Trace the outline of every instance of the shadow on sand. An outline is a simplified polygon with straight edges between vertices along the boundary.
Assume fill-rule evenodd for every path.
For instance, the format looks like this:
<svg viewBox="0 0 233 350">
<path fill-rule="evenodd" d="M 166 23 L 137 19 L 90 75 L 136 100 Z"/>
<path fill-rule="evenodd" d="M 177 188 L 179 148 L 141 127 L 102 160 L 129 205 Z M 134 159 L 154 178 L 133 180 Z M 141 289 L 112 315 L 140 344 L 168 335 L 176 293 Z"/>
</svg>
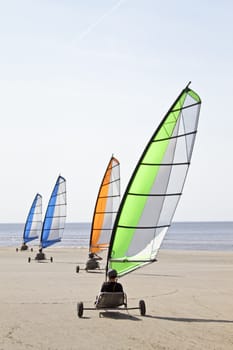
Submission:
<svg viewBox="0 0 233 350">
<path fill-rule="evenodd" d="M 157 277 L 172 277 L 179 278 L 184 276 L 181 275 L 175 275 L 163 274 L 149 273 L 145 273 L 141 272 L 139 273 L 135 273 L 135 275 L 142 276 Z"/>
<path fill-rule="evenodd" d="M 109 318 L 121 320 L 128 320 L 137 321 L 141 321 L 141 319 L 132 315 L 131 315 L 127 313 L 123 313 L 115 311 L 109 312 L 111 311 L 100 311 L 99 314 L 100 318 Z"/>
<path fill-rule="evenodd" d="M 195 318 L 179 317 L 172 317 L 158 316 L 154 316 L 146 315 L 143 317 L 150 318 L 164 320 L 177 322 L 198 323 L 233 323 L 233 320 L 212 319 Z"/>
</svg>

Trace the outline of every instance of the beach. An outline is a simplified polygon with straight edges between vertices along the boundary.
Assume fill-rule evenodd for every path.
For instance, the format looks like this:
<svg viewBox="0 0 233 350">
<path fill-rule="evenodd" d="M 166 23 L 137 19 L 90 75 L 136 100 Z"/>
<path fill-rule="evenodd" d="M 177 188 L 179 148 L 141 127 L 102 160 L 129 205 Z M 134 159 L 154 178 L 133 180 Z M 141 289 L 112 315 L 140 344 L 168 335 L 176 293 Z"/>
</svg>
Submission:
<svg viewBox="0 0 233 350">
<path fill-rule="evenodd" d="M 233 326 L 233 252 L 161 250 L 157 262 L 127 275 L 120 279 L 127 294 L 129 307 L 137 306 L 140 299 L 146 302 L 146 317 L 141 316 L 139 310 L 105 313 L 100 319 L 98 311 L 85 310 L 82 318 L 77 318 L 77 303 L 82 301 L 85 307 L 92 307 L 96 296 L 104 279 L 104 271 L 88 273 L 82 270 L 88 256 L 86 248 L 62 248 L 52 247 L 45 250 L 48 260 L 39 263 L 33 260 L 37 252 L 16 252 L 14 247 L 1 247 L 0 252 L 0 274 L 1 278 L 0 301 L 0 350 L 47 349 L 52 350 L 95 349 L 170 349 L 220 349 L 229 350 L 233 348 L 232 330 Z M 80 273 L 76 273 L 77 264 L 81 267 Z M 48 259 L 53 256 L 53 263 Z M 33 259 L 28 264 L 28 257 Z"/>
</svg>

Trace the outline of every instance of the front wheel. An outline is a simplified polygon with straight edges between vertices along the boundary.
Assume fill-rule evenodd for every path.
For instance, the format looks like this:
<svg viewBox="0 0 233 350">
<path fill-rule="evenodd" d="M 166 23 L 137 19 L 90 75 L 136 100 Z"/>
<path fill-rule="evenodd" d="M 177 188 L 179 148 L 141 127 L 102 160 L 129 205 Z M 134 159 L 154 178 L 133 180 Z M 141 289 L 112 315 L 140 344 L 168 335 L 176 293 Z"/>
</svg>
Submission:
<svg viewBox="0 0 233 350">
<path fill-rule="evenodd" d="M 50 261 L 52 264 L 53 260 L 53 257 L 50 257 Z"/>
<path fill-rule="evenodd" d="M 81 318 L 83 315 L 83 302 L 79 302 L 78 304 L 77 302 L 77 313 L 79 318 Z"/>
<path fill-rule="evenodd" d="M 28 258 L 28 263 L 32 262 L 31 261 L 31 258 L 29 256 Z"/>
<path fill-rule="evenodd" d="M 140 314 L 143 316 L 146 314 L 146 306 L 144 300 L 140 300 L 139 303 Z"/>
<path fill-rule="evenodd" d="M 76 273 L 79 273 L 80 269 L 80 267 L 78 266 L 76 266 Z"/>
</svg>

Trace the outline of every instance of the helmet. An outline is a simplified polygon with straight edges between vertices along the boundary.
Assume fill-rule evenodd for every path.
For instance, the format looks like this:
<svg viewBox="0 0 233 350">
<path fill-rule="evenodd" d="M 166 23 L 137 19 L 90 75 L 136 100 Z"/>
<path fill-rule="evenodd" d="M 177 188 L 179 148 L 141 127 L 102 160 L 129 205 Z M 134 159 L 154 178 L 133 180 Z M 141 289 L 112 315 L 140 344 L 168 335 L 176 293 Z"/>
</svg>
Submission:
<svg viewBox="0 0 233 350">
<path fill-rule="evenodd" d="M 117 271 L 114 269 L 112 269 L 108 271 L 108 277 L 111 278 L 116 278 L 117 276 Z"/>
</svg>

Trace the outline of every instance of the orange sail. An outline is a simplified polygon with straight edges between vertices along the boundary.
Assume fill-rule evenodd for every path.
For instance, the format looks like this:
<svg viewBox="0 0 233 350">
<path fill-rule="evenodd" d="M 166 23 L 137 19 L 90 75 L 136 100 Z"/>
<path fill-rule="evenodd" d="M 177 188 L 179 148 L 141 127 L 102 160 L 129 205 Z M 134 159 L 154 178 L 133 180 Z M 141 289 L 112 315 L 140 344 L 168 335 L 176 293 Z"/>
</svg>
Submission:
<svg viewBox="0 0 233 350">
<path fill-rule="evenodd" d="M 95 253 L 99 252 L 104 249 L 108 248 L 112 230 L 113 225 L 118 208 L 120 200 L 120 163 L 116 158 L 112 156 L 109 162 L 102 181 L 99 191 L 95 207 L 92 224 L 90 239 L 90 247 L 89 249 L 91 253 Z"/>
</svg>

